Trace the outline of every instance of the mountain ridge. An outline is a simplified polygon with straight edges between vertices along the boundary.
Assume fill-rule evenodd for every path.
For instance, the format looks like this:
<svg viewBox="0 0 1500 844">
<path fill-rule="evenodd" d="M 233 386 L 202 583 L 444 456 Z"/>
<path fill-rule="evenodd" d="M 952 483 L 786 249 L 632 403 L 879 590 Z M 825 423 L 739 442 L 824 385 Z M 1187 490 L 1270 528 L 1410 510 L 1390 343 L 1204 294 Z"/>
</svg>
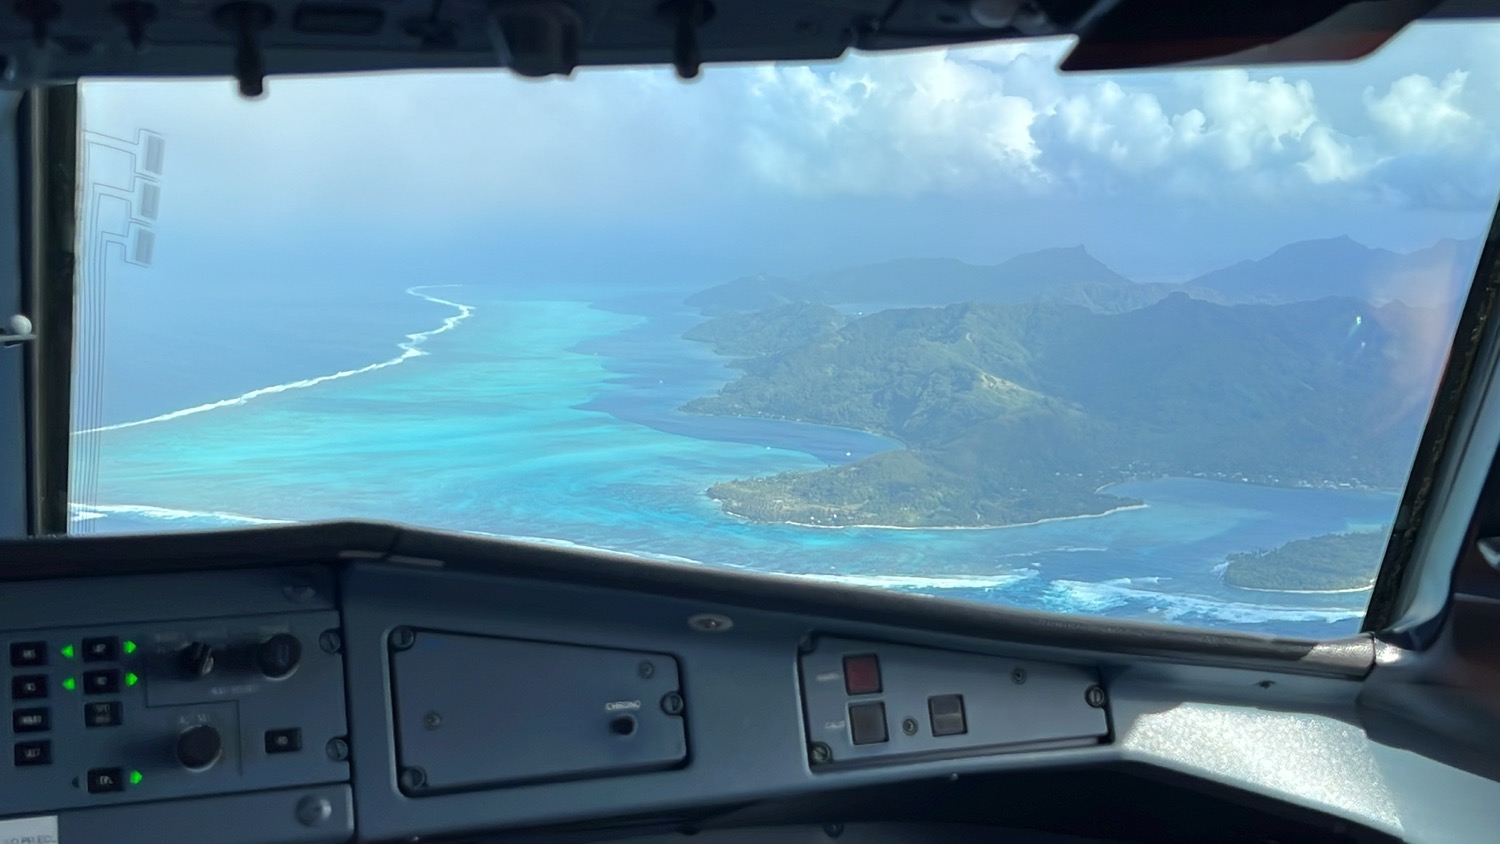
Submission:
<svg viewBox="0 0 1500 844">
<path fill-rule="evenodd" d="M 1012 304 L 1030 301 L 1050 301 L 1080 305 L 1100 313 L 1115 313 L 1150 305 L 1174 293 L 1223 304 L 1250 303 L 1281 304 L 1337 296 L 1357 298 L 1380 304 L 1393 300 L 1424 307 L 1440 307 L 1459 300 L 1470 282 L 1484 238 L 1442 238 L 1426 247 L 1405 253 L 1365 246 L 1347 235 L 1289 243 L 1259 258 L 1249 259 L 1197 275 L 1182 283 L 1135 282 L 1106 265 L 1081 245 L 1023 252 L 997 264 L 973 264 L 950 258 L 905 258 L 820 271 L 797 278 L 763 274 L 742 277 L 689 295 L 684 302 L 709 316 L 750 312 L 803 301 L 831 306 L 932 307 L 969 302 Z"/>
</svg>

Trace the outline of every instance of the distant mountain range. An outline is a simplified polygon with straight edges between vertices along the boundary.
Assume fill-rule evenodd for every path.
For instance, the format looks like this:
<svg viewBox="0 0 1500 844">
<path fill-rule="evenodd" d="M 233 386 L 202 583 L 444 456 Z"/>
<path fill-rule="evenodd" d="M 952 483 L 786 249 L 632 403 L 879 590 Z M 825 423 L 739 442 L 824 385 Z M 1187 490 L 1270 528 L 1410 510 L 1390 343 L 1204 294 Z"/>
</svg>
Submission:
<svg viewBox="0 0 1500 844">
<path fill-rule="evenodd" d="M 1078 246 L 1029 252 L 997 265 L 978 266 L 951 259 L 904 259 L 817 273 L 800 279 L 761 275 L 741 278 L 692 295 L 685 301 L 709 314 L 752 311 L 796 302 L 813 302 L 829 305 L 866 305 L 871 309 L 954 304 L 964 302 L 1003 304 L 1044 301 L 1078 305 L 1100 312 L 1119 312 L 1143 307 L 1185 288 L 1178 285 L 1136 283 L 1120 275 Z M 1198 298 L 1219 299 L 1219 294 L 1210 290 L 1193 291 Z"/>
<path fill-rule="evenodd" d="M 1285 485 L 1397 487 L 1403 482 L 1429 405 L 1441 351 L 1433 348 L 1434 326 L 1450 326 L 1476 260 L 1480 241 L 1443 241 L 1421 251 L 1401 255 L 1340 238 L 1299 243 L 1178 285 L 1132 283 L 1078 248 L 1041 250 L 986 268 L 949 260 L 900 260 L 792 279 L 751 277 L 711 288 L 688 300 L 714 316 L 685 334 L 737 359 L 742 377 L 684 407 L 690 412 L 788 419 L 875 431 L 901 440 L 907 447 L 820 471 L 727 481 L 708 491 L 726 510 L 752 519 L 824 525 L 993 525 L 1098 513 L 1133 504 L 1101 488 L 1124 477 L 1189 475 Z"/>
<path fill-rule="evenodd" d="M 736 279 L 689 296 L 686 302 L 710 315 L 754 311 L 797 302 L 876 309 L 966 303 L 1008 304 L 1043 301 L 1079 305 L 1100 313 L 1116 313 L 1144 307 L 1177 292 L 1215 303 L 1283 303 L 1341 296 L 1382 304 L 1393 300 L 1424 307 L 1444 306 L 1458 299 L 1468 287 L 1483 240 L 1442 240 L 1427 248 L 1406 254 L 1365 246 L 1347 237 L 1292 243 L 1259 260 L 1245 261 L 1206 274 L 1182 284 L 1136 283 L 1112 270 L 1080 246 L 1032 251 L 995 265 L 974 265 L 951 259 L 904 259 L 822 272 L 799 278 L 759 275 Z"/>
<path fill-rule="evenodd" d="M 1482 239 L 1442 240 L 1422 250 L 1404 254 L 1365 246 L 1347 237 L 1306 241 L 1285 246 L 1263 259 L 1243 262 L 1195 278 L 1189 286 L 1217 291 L 1229 301 L 1284 303 L 1339 296 L 1380 303 L 1399 300 L 1409 305 L 1438 307 L 1458 299 L 1469 287 L 1483 243 Z"/>
</svg>

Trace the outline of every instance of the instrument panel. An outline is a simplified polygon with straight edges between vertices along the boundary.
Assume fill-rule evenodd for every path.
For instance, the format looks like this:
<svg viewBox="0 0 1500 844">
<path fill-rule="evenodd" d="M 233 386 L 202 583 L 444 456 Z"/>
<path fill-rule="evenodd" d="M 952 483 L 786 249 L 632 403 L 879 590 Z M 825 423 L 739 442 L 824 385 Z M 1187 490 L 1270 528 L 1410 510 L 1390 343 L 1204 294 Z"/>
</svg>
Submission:
<svg viewBox="0 0 1500 844">
<path fill-rule="evenodd" d="M 1052 626 L 1051 642 L 1017 643 L 859 619 L 838 598 L 925 613 L 931 600 L 818 586 L 536 546 L 462 540 L 451 554 L 369 553 L 305 543 L 253 553 L 248 539 L 296 533 L 279 528 L 236 536 L 207 558 L 178 552 L 156 573 L 86 577 L 62 563 L 0 587 L 0 685 L 9 756 L 0 766 L 0 841 L 75 843 L 408 841 L 563 828 L 695 831 L 711 818 L 777 805 L 781 824 L 867 794 L 867 814 L 880 815 L 921 793 L 917 806 L 945 806 L 941 792 L 992 795 L 984 777 L 1035 772 L 1005 788 L 1020 801 L 1004 811 L 1017 818 L 1038 803 L 1027 789 L 1052 789 L 1042 772 L 1117 765 L 1148 758 L 1121 741 L 1119 662 L 1060 644 L 1075 631 Z M 1356 807 L 1315 805 L 1305 811 L 1334 813 L 1344 827 L 1364 816 Z M 1127 699 L 1126 723 L 1138 726 L 1151 711 L 1137 692 Z M 76 542 L 147 554 L 141 538 Z M 749 589 L 786 590 L 791 604 L 764 602 Z M 474 564 L 499 550 L 516 556 L 498 563 Z M 828 608 L 829 616 L 808 613 L 797 601 Z M 1336 674 L 1337 653 L 1317 670 Z M 972 611 L 948 606 L 946 620 Z"/>
</svg>

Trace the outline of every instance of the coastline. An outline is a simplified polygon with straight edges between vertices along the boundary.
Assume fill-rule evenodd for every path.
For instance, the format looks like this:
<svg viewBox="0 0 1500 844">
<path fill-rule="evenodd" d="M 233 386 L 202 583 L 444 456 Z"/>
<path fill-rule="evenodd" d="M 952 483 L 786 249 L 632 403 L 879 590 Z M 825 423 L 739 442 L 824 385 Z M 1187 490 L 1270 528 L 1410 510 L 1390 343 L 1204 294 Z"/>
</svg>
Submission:
<svg viewBox="0 0 1500 844">
<path fill-rule="evenodd" d="M 1258 587 L 1247 587 L 1224 583 L 1227 588 L 1252 592 L 1290 594 L 1324 595 L 1335 594 L 1351 594 L 1371 591 L 1374 586 L 1373 578 L 1368 586 L 1333 589 L 1277 589 Z"/>
<path fill-rule="evenodd" d="M 1126 511 L 1145 509 L 1151 505 L 1144 503 L 1123 505 L 1099 513 L 1049 517 L 1032 521 L 999 525 L 904 526 L 871 524 L 849 524 L 839 525 L 811 524 L 790 520 L 778 522 L 761 522 L 742 515 L 725 510 L 721 511 L 750 523 L 784 524 L 799 527 L 836 530 L 853 529 L 866 529 L 908 531 L 986 531 L 1028 527 L 1050 523 L 1099 518 Z"/>
<path fill-rule="evenodd" d="M 431 337 L 451 331 L 475 312 L 475 306 L 428 295 L 423 290 L 463 286 L 456 284 L 433 284 L 408 287 L 404 292 L 415 297 L 457 309 L 457 314 L 444 318 L 439 327 L 406 334 L 404 340 L 396 343 L 400 353 L 394 357 L 358 367 L 254 389 L 233 397 L 170 411 L 147 418 L 70 431 L 70 437 L 97 434 L 163 422 L 227 407 L 240 406 L 260 397 L 314 386 L 400 365 L 413 358 L 431 354 L 420 347 Z"/>
</svg>

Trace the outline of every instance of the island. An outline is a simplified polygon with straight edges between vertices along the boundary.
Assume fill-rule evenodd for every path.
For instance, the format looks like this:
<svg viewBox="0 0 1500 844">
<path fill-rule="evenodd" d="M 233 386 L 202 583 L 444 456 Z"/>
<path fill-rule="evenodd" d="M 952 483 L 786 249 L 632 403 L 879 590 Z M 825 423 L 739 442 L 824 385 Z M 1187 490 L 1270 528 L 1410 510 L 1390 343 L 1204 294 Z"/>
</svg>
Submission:
<svg viewBox="0 0 1500 844">
<path fill-rule="evenodd" d="M 867 315 L 846 315 L 821 302 L 778 302 L 756 311 L 719 314 L 686 334 L 728 355 L 742 374 L 716 392 L 687 402 L 685 412 L 780 419 L 860 429 L 896 439 L 905 447 L 819 470 L 722 481 L 706 491 L 726 512 L 752 520 L 832 527 L 990 528 L 1064 518 L 1091 517 L 1142 504 L 1110 492 L 1110 484 L 1133 478 L 1190 476 L 1283 486 L 1394 488 L 1404 482 L 1410 445 L 1420 433 L 1426 411 L 1394 368 L 1419 341 L 1403 332 L 1425 318 L 1399 301 L 1379 306 L 1344 297 L 1283 304 L 1224 305 L 1177 292 L 1134 310 L 1107 312 L 1065 302 L 977 303 L 884 309 Z"/>
<path fill-rule="evenodd" d="M 1290 542 L 1272 550 L 1228 555 L 1222 575 L 1223 582 L 1237 588 L 1268 591 L 1306 592 L 1330 592 L 1363 591 L 1372 588 L 1386 544 L 1387 532 L 1382 530 L 1329 534 Z"/>
</svg>

